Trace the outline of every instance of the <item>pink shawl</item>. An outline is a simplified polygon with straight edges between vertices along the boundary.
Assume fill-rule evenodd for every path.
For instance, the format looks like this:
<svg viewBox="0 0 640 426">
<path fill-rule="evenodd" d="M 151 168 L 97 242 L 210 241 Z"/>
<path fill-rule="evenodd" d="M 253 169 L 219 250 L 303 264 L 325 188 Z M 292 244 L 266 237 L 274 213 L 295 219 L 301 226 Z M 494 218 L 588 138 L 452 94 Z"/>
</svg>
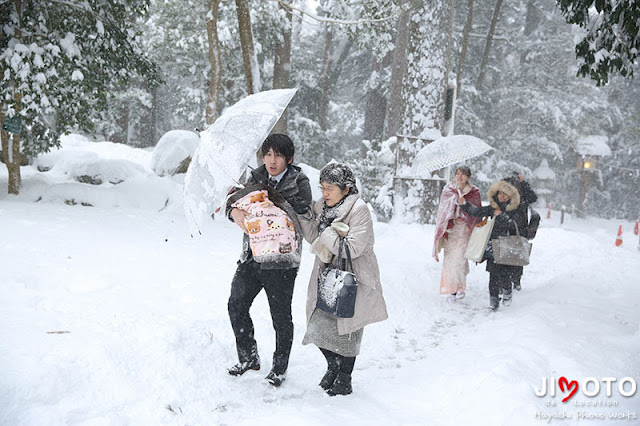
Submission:
<svg viewBox="0 0 640 426">
<path fill-rule="evenodd" d="M 438 255 L 440 238 L 446 237 L 445 233 L 449 226 L 450 221 L 456 218 L 463 221 L 471 231 L 480 218 L 469 215 L 460 209 L 457 203 L 459 196 L 457 183 L 453 180 L 443 188 L 436 219 L 436 226 L 433 249 L 433 256 L 436 261 L 439 261 Z M 463 194 L 466 201 L 476 206 L 481 206 L 481 198 L 479 190 L 474 186 L 469 183 L 464 189 Z"/>
</svg>

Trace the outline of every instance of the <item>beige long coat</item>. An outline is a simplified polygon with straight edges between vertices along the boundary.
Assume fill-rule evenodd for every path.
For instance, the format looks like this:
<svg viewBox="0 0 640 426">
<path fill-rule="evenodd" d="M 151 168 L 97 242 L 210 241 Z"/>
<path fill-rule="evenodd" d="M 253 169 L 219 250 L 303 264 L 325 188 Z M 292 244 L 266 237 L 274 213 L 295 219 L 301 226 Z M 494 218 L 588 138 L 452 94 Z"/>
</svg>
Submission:
<svg viewBox="0 0 640 426">
<path fill-rule="evenodd" d="M 355 308 L 355 315 L 351 318 L 337 318 L 338 333 L 342 335 L 358 330 L 366 325 L 387 319 L 388 315 L 380 281 L 380 275 L 377 259 L 373 250 L 374 240 L 373 225 L 369 209 L 357 194 L 347 196 L 342 205 L 338 207 L 338 215 L 335 220 L 346 223 L 349 227 L 348 233 L 345 237 L 350 249 L 354 271 L 358 285 Z M 318 200 L 312 205 L 312 218 L 299 216 L 304 238 L 311 243 L 318 237 L 318 220 L 324 204 L 324 200 Z M 317 296 L 317 280 L 325 265 L 316 255 L 315 262 L 308 288 L 306 311 L 308 322 L 316 306 Z M 337 259 L 339 246 L 339 236 L 335 229 L 327 227 L 320 236 L 320 241 Z"/>
</svg>

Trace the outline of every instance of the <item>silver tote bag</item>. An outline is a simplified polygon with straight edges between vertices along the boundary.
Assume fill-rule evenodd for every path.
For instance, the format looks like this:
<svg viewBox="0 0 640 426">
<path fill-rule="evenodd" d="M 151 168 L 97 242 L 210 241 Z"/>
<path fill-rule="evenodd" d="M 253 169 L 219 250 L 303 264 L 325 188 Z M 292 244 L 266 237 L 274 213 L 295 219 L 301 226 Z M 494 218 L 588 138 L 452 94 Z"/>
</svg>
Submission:
<svg viewBox="0 0 640 426">
<path fill-rule="evenodd" d="M 519 231 L 517 224 L 514 222 L 516 229 L 516 235 L 512 236 L 500 236 L 492 241 L 494 257 L 494 263 L 503 265 L 518 266 L 525 266 L 529 264 L 530 256 L 532 245 L 525 237 L 521 237 Z"/>
</svg>

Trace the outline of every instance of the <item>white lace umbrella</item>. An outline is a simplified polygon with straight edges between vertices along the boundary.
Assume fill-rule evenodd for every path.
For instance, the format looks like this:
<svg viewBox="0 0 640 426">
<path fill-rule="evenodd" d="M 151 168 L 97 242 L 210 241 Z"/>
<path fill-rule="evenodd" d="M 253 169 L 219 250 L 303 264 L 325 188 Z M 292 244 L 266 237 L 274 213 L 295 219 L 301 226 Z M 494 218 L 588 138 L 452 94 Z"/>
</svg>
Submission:
<svg viewBox="0 0 640 426">
<path fill-rule="evenodd" d="M 469 159 L 480 155 L 493 148 L 477 137 L 466 135 L 454 135 L 437 139 L 418 151 L 413 161 L 412 165 L 411 174 L 415 176 L 424 177 L 431 177 L 432 172 Z"/>
<path fill-rule="evenodd" d="M 185 177 L 183 194 L 185 211 L 189 228 L 192 235 L 200 234 L 204 221 L 209 220 L 212 213 L 222 205 L 230 189 L 238 185 L 238 181 L 260 146 L 272 130 L 297 90 L 298 89 L 280 89 L 262 92 L 246 97 L 227 109 L 213 124 L 200 134 L 201 141 L 193 157 Z"/>
</svg>

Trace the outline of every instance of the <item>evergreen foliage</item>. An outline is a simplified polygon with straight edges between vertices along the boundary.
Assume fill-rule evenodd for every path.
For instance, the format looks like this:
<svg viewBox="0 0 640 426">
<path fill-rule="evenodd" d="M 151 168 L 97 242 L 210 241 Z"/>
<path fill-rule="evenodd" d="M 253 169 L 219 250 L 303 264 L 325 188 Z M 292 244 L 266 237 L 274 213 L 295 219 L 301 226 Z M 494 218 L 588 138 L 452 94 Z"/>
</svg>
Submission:
<svg viewBox="0 0 640 426">
<path fill-rule="evenodd" d="M 617 1 L 597 0 L 557 0 L 558 7 L 562 10 L 567 22 L 578 25 L 585 30 L 581 39 L 575 46 L 576 57 L 581 61 L 577 74 L 595 80 L 599 86 L 608 82 L 610 74 L 619 73 L 623 76 L 633 76 L 635 61 L 640 53 L 640 0 L 621 0 Z"/>
<path fill-rule="evenodd" d="M 10 117 L 18 111 L 23 121 L 22 150 L 29 154 L 36 154 L 59 144 L 59 135 L 74 128 L 92 132 L 98 111 L 106 108 L 113 85 L 126 85 L 136 75 L 142 76 L 150 87 L 159 82 L 155 67 L 146 57 L 140 46 L 133 18 L 147 12 L 148 0 L 99 1 L 95 0 L 21 0 L 0 2 L 0 15 L 5 17 L 0 35 L 0 63 L 3 112 Z"/>
</svg>

